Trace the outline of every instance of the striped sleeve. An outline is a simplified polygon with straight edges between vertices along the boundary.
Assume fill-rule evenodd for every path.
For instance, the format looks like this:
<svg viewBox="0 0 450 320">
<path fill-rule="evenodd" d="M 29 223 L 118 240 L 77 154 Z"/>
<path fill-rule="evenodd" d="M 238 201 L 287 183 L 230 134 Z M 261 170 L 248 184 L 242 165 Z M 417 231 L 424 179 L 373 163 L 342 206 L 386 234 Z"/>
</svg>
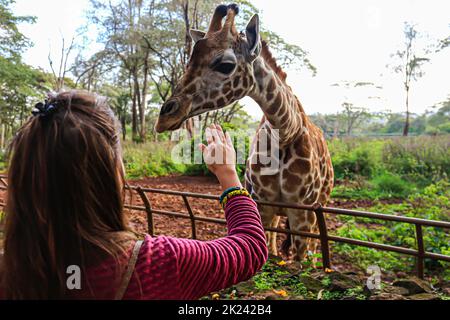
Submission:
<svg viewBox="0 0 450 320">
<path fill-rule="evenodd" d="M 170 238 L 168 243 L 172 246 L 176 261 L 178 282 L 177 299 L 197 299 L 211 292 L 225 288 L 250 278 L 261 268 L 267 259 L 268 253 L 263 226 L 255 202 L 246 196 L 237 196 L 230 199 L 225 208 L 225 215 L 227 220 L 228 236 L 217 240 L 204 242 L 200 241 Z"/>
</svg>

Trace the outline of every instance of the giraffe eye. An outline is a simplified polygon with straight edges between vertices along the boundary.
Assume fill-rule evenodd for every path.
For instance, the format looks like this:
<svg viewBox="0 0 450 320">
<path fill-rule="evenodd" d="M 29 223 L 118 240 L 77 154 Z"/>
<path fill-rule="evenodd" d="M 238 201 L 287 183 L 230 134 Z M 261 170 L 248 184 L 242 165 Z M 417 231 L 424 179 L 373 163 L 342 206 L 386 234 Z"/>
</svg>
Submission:
<svg viewBox="0 0 450 320">
<path fill-rule="evenodd" d="M 219 72 L 225 75 L 227 75 L 231 74 L 234 70 L 236 66 L 236 64 L 235 64 L 227 62 L 225 63 L 220 63 L 212 66 L 212 69 L 217 72 Z"/>
</svg>

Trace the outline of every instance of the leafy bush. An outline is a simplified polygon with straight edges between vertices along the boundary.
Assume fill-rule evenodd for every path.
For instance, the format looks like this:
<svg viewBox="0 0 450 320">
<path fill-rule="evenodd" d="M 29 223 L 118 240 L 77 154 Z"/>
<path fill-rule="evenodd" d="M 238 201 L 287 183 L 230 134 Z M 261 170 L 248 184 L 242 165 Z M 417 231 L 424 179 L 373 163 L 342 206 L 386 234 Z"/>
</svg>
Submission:
<svg viewBox="0 0 450 320">
<path fill-rule="evenodd" d="M 373 176 L 377 172 L 380 162 L 382 141 L 357 139 L 344 139 L 342 140 L 333 140 L 329 143 L 329 147 L 336 178 L 339 179 L 353 178 L 356 176 L 363 176 L 369 178 Z"/>
<path fill-rule="evenodd" d="M 379 175 L 372 180 L 377 190 L 381 194 L 385 194 L 392 195 L 396 197 L 404 197 L 410 194 L 412 188 L 411 184 L 402 179 L 400 176 L 390 173 L 384 173 Z"/>
<path fill-rule="evenodd" d="M 444 179 L 450 175 L 450 137 L 448 136 L 426 137 L 405 138 L 389 140 L 385 143 L 383 150 L 383 156 L 382 160 L 387 171 L 398 174 L 409 181 L 416 183 L 422 186 L 426 186 L 431 182 L 435 182 Z"/>
</svg>

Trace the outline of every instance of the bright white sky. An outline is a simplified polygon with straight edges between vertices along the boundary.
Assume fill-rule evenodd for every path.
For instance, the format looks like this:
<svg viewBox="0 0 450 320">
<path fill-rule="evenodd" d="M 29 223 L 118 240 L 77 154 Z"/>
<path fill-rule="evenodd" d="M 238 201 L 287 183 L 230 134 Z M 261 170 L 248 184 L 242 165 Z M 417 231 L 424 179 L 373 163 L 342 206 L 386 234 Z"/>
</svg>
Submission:
<svg viewBox="0 0 450 320">
<path fill-rule="evenodd" d="M 450 0 L 431 0 L 427 1 L 411 0 L 343 0 L 339 1 L 327 0 L 308 1 L 288 0 L 252 0 L 262 13 L 262 22 L 266 28 L 276 32 L 290 42 L 299 45 L 310 53 L 310 59 L 318 70 L 317 76 L 313 77 L 305 70 L 300 71 L 288 70 L 288 81 L 298 95 L 308 113 L 333 113 L 340 110 L 345 97 L 356 105 L 367 107 L 373 111 L 381 110 L 404 111 L 404 95 L 401 75 L 394 74 L 385 66 L 391 62 L 390 55 L 403 45 L 403 21 L 410 21 L 417 23 L 418 29 L 427 33 L 430 39 L 441 39 L 450 34 Z M 61 47 L 61 34 L 69 41 L 76 32 L 77 28 L 85 23 L 84 12 L 89 4 L 89 0 L 16 0 L 15 11 L 16 15 L 32 15 L 38 18 L 37 23 L 31 26 L 25 24 L 20 28 L 36 45 L 25 54 L 25 61 L 29 64 L 49 70 L 48 58 L 49 49 L 55 60 Z M 446 99 L 450 92 L 450 83 L 448 73 L 450 69 L 450 48 L 432 57 L 432 62 L 425 67 L 426 75 L 413 85 L 410 105 L 413 112 L 421 113 L 431 106 Z M 350 91 L 330 86 L 339 81 L 357 81 L 372 82 L 383 87 L 382 90 L 357 89 Z M 255 117 L 261 116 L 260 108 L 248 99 L 244 99 L 247 109 Z M 376 95 L 381 99 L 369 99 Z M 93 50 L 97 49 L 93 42 Z"/>
</svg>

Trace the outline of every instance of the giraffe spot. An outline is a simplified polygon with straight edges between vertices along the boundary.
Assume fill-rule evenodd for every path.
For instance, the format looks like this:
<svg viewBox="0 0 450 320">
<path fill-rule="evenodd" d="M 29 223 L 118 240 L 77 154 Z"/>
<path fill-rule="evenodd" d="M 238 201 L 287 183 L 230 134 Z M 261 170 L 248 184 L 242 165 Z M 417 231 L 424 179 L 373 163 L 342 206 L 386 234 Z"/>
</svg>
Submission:
<svg viewBox="0 0 450 320">
<path fill-rule="evenodd" d="M 282 96 L 281 98 L 281 93 L 278 93 L 278 94 L 275 100 L 267 110 L 267 114 L 268 113 L 272 115 L 274 114 L 278 111 L 281 104 Z"/>
<path fill-rule="evenodd" d="M 249 87 L 248 86 L 249 81 L 247 77 L 244 77 L 243 80 L 243 87 L 245 88 Z"/>
<path fill-rule="evenodd" d="M 275 89 L 275 83 L 273 79 L 270 79 L 270 80 L 267 86 L 267 91 L 269 92 L 273 92 Z"/>
<path fill-rule="evenodd" d="M 301 159 L 297 159 L 293 161 L 289 167 L 289 170 L 292 172 L 299 173 L 302 175 L 304 175 L 310 172 L 311 168 L 311 165 L 309 161 L 307 160 Z"/>
<path fill-rule="evenodd" d="M 316 179 L 314 184 L 314 188 L 317 188 L 317 190 L 320 186 L 320 179 Z"/>
<path fill-rule="evenodd" d="M 204 106 L 204 108 L 208 110 L 213 109 L 216 107 L 214 103 L 210 102 L 207 102 Z"/>
<path fill-rule="evenodd" d="M 220 98 L 217 102 L 217 106 L 220 107 L 225 105 L 226 104 L 224 98 Z"/>
<path fill-rule="evenodd" d="M 309 158 L 311 154 L 311 140 L 308 134 L 303 134 L 295 140 L 294 145 L 294 150 L 295 148 L 297 154 L 301 157 Z"/>
<path fill-rule="evenodd" d="M 288 192 L 292 192 L 296 191 L 301 183 L 301 180 L 299 176 L 291 174 L 288 174 L 286 177 L 286 182 L 285 187 Z"/>
<path fill-rule="evenodd" d="M 322 141 L 319 141 L 318 144 L 318 152 L 321 156 L 324 152 L 324 146 Z"/>
<path fill-rule="evenodd" d="M 199 105 L 203 103 L 203 101 L 204 101 L 202 96 L 198 95 L 194 97 L 193 102 L 194 104 Z"/>
<path fill-rule="evenodd" d="M 196 88 L 195 84 L 190 84 L 192 85 L 189 85 L 186 89 L 185 93 L 187 94 L 191 94 L 195 93 L 196 89 Z"/>
<path fill-rule="evenodd" d="M 291 148 L 287 148 L 286 150 L 285 148 L 285 156 L 283 156 L 287 159 L 290 159 L 292 156 Z M 280 157 L 281 159 L 281 154 Z"/>
<path fill-rule="evenodd" d="M 269 92 L 266 97 L 266 98 L 268 102 L 272 101 L 273 97 L 274 99 L 274 94 L 271 92 Z"/>
<path fill-rule="evenodd" d="M 265 186 L 269 186 L 273 184 L 274 182 L 275 176 L 262 175 L 260 178 L 260 182 Z"/>
<path fill-rule="evenodd" d="M 241 80 L 241 77 L 240 76 L 236 76 L 236 77 L 233 82 L 233 87 L 236 88 L 238 87 Z"/>
<path fill-rule="evenodd" d="M 299 193 L 299 197 L 301 198 L 305 198 L 303 197 L 305 196 L 307 191 L 307 187 L 302 187 Z"/>
<path fill-rule="evenodd" d="M 235 91 L 234 95 L 235 97 L 239 97 L 243 94 L 243 90 L 241 89 L 237 89 L 239 90 Z"/>
<path fill-rule="evenodd" d="M 219 95 L 219 91 L 218 90 L 214 90 L 210 92 L 209 98 L 213 100 L 214 99 Z"/>
</svg>

